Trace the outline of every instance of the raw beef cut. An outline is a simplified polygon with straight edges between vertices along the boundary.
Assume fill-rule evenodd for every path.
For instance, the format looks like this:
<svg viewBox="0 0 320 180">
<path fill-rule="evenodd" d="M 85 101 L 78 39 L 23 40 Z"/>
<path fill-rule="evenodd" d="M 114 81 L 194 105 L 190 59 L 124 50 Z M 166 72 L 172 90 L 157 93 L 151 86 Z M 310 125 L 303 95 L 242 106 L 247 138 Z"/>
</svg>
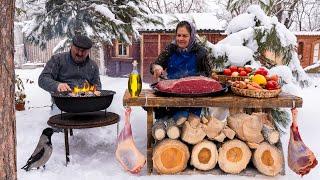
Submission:
<svg viewBox="0 0 320 180">
<path fill-rule="evenodd" d="M 138 150 L 133 139 L 132 134 L 130 119 L 131 108 L 127 107 L 125 113 L 125 125 L 118 138 L 116 153 L 116 157 L 117 159 L 124 168 L 126 170 L 130 172 L 135 174 L 140 172 L 146 161 L 146 159 L 142 153 Z"/>
<path fill-rule="evenodd" d="M 288 149 L 288 164 L 291 169 L 292 170 L 296 173 L 302 176 L 309 173 L 310 170 L 316 166 L 318 162 L 317 161 L 314 154 L 303 142 L 299 133 L 297 123 L 297 115 L 298 111 L 296 108 L 292 109 L 292 123 L 290 131 L 290 137 Z"/>
<path fill-rule="evenodd" d="M 192 76 L 190 77 L 182 78 L 180 79 L 159 81 L 156 86 L 156 88 L 160 91 L 172 93 L 183 94 L 192 94 L 209 93 L 217 91 L 222 90 L 222 85 L 217 81 L 213 79 L 201 76 Z"/>
</svg>

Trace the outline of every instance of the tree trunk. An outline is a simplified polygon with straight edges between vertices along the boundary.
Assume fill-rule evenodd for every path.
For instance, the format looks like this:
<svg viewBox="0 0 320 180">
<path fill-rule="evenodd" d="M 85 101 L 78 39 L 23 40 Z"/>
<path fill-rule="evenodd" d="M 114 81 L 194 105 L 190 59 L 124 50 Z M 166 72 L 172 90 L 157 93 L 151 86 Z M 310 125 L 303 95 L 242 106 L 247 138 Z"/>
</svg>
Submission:
<svg viewBox="0 0 320 180">
<path fill-rule="evenodd" d="M 18 25 L 17 25 L 15 26 L 14 27 L 14 47 L 15 45 L 14 62 L 15 62 L 17 67 L 20 68 L 22 67 L 22 64 L 26 62 L 25 46 L 24 41 L 24 34 L 22 31 L 22 26 Z M 23 0 L 17 0 L 16 3 L 15 7 L 18 8 L 20 8 L 22 11 L 25 10 Z M 21 22 L 25 20 L 25 14 L 23 13 L 19 13 L 21 14 L 16 13 L 16 21 Z"/>
<path fill-rule="evenodd" d="M 105 62 L 104 53 L 104 49 L 105 45 L 104 47 L 103 43 L 99 43 L 99 66 L 100 70 L 99 70 L 101 75 L 106 75 L 105 68 Z"/>
<path fill-rule="evenodd" d="M 15 139 L 16 135 L 15 129 L 16 129 L 15 121 L 14 106 L 14 88 L 15 90 L 14 81 L 14 43 L 13 30 L 14 10 L 15 4 L 13 0 L 0 0 L 0 16 L 1 14 L 0 23 L 0 130 L 0 180 L 8 180 L 17 179 L 16 158 L 16 143 Z"/>
</svg>

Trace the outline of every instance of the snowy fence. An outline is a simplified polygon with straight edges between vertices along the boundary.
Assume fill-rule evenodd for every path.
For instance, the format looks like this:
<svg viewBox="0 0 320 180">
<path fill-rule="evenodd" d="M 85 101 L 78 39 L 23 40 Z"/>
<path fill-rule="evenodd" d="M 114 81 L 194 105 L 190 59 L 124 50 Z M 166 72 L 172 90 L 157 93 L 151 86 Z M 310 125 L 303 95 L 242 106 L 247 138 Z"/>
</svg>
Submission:
<svg viewBox="0 0 320 180">
<path fill-rule="evenodd" d="M 56 38 L 47 42 L 47 46 L 45 49 L 41 49 L 40 46 L 37 46 L 28 42 L 25 45 L 27 61 L 31 62 L 32 63 L 46 63 L 50 58 L 53 54 L 52 51 L 53 49 L 58 43 L 61 39 L 60 38 Z"/>
<path fill-rule="evenodd" d="M 41 49 L 40 46 L 35 45 L 28 42 L 25 45 L 25 51 L 27 59 L 28 62 L 35 63 L 46 63 L 50 59 L 53 54 L 53 48 L 63 39 L 59 38 L 55 38 L 53 39 L 48 41 L 45 49 Z M 94 47 L 91 50 L 90 55 L 88 56 L 92 57 L 90 58 L 96 61 L 98 66 L 100 66 L 99 61 L 99 49 Z M 64 51 L 69 51 L 69 48 L 65 48 Z"/>
</svg>

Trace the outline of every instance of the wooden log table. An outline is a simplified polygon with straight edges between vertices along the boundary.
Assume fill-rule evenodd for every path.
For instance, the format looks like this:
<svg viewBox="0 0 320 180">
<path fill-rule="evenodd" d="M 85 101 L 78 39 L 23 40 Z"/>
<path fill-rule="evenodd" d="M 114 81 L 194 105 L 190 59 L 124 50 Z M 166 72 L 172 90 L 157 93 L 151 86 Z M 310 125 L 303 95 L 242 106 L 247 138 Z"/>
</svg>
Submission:
<svg viewBox="0 0 320 180">
<path fill-rule="evenodd" d="M 218 107 L 241 108 L 267 108 L 286 107 L 290 108 L 295 107 L 302 107 L 303 100 L 299 97 L 290 94 L 284 93 L 280 93 L 279 97 L 262 99 L 247 97 L 243 97 L 235 95 L 231 93 L 227 93 L 223 95 L 215 97 L 163 97 L 155 95 L 153 90 L 149 89 L 143 89 L 138 98 L 132 98 L 127 89 L 123 98 L 123 106 L 139 106 L 144 107 L 147 111 L 147 164 L 148 174 L 151 174 L 153 172 L 152 151 L 153 151 L 152 146 L 154 140 L 152 136 L 152 128 L 154 120 L 154 107 Z"/>
</svg>

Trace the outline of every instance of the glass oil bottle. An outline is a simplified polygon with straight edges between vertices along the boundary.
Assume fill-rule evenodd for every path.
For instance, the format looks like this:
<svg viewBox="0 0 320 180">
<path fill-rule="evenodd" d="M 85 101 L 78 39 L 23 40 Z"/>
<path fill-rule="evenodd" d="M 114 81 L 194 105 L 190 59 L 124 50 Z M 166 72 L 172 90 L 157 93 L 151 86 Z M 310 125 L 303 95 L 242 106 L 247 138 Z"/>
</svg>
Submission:
<svg viewBox="0 0 320 180">
<path fill-rule="evenodd" d="M 133 64 L 133 69 L 129 77 L 128 85 L 128 89 L 131 96 L 132 97 L 138 97 L 141 91 L 142 87 L 142 83 L 140 73 L 139 75 L 137 67 L 138 63 L 137 60 L 134 60 L 132 64 Z"/>
</svg>

